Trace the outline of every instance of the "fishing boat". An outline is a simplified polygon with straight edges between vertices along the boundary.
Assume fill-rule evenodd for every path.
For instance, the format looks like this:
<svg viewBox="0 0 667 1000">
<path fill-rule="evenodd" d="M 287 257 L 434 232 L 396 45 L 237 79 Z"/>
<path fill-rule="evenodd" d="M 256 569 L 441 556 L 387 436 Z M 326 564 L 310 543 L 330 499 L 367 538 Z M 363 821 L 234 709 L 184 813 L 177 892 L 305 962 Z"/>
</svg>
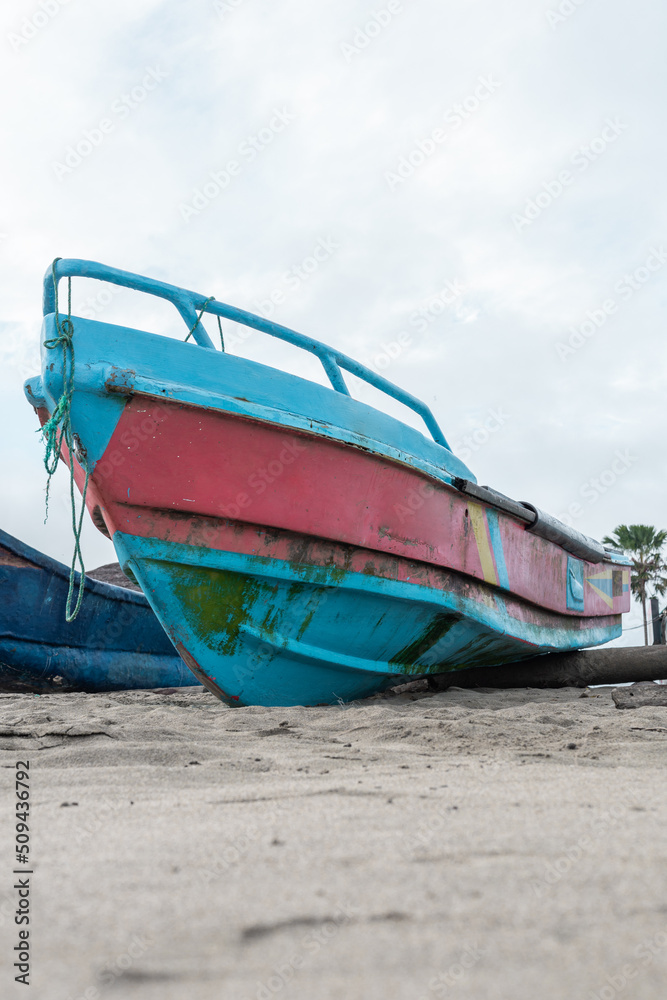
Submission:
<svg viewBox="0 0 667 1000">
<path fill-rule="evenodd" d="M 95 580 L 92 573 L 85 581 L 81 613 L 74 622 L 66 622 L 64 612 L 69 585 L 70 569 L 0 529 L 0 690 L 42 693 L 57 691 L 108 691 L 133 688 L 179 687 L 198 683 L 175 651 L 142 593 L 135 590 L 129 581 L 122 587 Z M 103 567 L 100 576 L 120 578 L 111 567 Z"/>
<path fill-rule="evenodd" d="M 177 650 L 202 683 L 231 706 L 335 703 L 365 696 L 412 677 L 472 666 L 498 666 L 538 654 L 598 645 L 620 635 L 621 614 L 630 608 L 628 560 L 540 510 L 478 485 L 472 472 L 453 453 L 430 409 L 421 401 L 334 348 L 215 298 L 89 261 L 56 260 L 44 278 L 42 373 L 26 382 L 26 395 L 44 424 L 55 414 L 71 423 L 71 450 L 61 441 L 66 462 L 74 450 L 73 473 L 95 525 L 112 539 L 123 570 L 137 580 Z M 166 299 L 179 311 L 188 332 L 184 340 L 63 313 L 58 306 L 58 282 L 80 277 L 97 279 Z M 303 349 L 319 360 L 327 385 L 216 348 L 202 320 L 229 321 Z M 350 395 L 345 373 L 350 373 L 413 411 L 426 433 Z"/>
</svg>

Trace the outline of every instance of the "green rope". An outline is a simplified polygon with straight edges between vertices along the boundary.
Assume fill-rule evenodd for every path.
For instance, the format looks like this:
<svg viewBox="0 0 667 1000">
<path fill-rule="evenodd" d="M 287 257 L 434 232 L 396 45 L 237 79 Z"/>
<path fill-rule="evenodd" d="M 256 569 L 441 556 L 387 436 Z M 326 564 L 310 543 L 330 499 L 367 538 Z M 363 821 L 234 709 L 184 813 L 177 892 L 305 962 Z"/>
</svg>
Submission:
<svg viewBox="0 0 667 1000">
<path fill-rule="evenodd" d="M 74 486 L 74 458 L 75 442 L 71 424 L 71 405 L 74 388 L 74 378 L 75 366 L 73 336 L 74 330 L 71 318 L 71 278 L 68 278 L 68 317 L 61 322 L 59 314 L 58 287 L 55 263 L 62 258 L 56 258 L 52 265 L 55 305 L 55 320 L 58 336 L 43 343 L 46 348 L 53 351 L 62 346 L 63 389 L 53 412 L 40 430 L 45 444 L 44 462 L 48 477 L 46 491 L 46 510 L 45 523 L 48 518 L 48 509 L 50 484 L 57 467 L 63 445 L 67 448 L 70 476 L 70 497 L 73 533 L 75 542 L 69 581 L 69 587 L 66 604 L 66 621 L 71 622 L 77 617 L 83 599 L 85 579 L 85 568 L 80 545 L 89 475 L 84 451 L 80 448 L 77 460 L 86 473 L 80 515 L 77 520 Z M 72 611 L 72 605 L 76 580 L 75 576 L 77 563 L 81 574 L 76 603 Z"/>
<path fill-rule="evenodd" d="M 184 342 L 187 342 L 193 334 L 199 324 L 204 313 L 211 302 L 215 300 L 215 296 L 211 296 L 206 299 L 201 308 L 196 320 L 187 335 Z M 225 352 L 225 345 L 220 316 L 216 315 L 220 337 L 222 352 Z"/>
<path fill-rule="evenodd" d="M 204 313 L 211 302 L 215 300 L 215 296 L 211 296 L 205 300 L 205 301 L 201 308 L 196 320 L 187 335 L 184 342 L 187 342 L 193 334 L 199 324 Z M 221 347 L 223 353 L 225 350 L 224 338 L 222 329 L 220 315 L 216 316 L 220 335 Z"/>
<path fill-rule="evenodd" d="M 216 296 L 211 296 L 207 298 L 203 304 L 194 324 L 193 325 L 187 335 L 184 342 L 187 342 L 194 332 L 200 323 L 202 316 L 210 302 L 214 300 Z"/>
</svg>

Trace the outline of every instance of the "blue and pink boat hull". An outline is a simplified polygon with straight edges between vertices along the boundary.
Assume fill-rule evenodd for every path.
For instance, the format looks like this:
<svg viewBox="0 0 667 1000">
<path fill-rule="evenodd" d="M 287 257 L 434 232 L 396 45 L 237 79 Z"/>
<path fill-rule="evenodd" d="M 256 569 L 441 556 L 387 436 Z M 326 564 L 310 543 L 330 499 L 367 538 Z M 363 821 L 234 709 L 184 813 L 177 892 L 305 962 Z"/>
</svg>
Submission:
<svg viewBox="0 0 667 1000">
<path fill-rule="evenodd" d="M 537 654 L 602 644 L 620 633 L 621 614 L 630 608 L 628 561 L 535 510 L 477 486 L 471 472 L 452 453 L 427 407 L 343 355 L 275 324 L 192 292 L 83 261 L 59 261 L 57 273 L 101 278 L 171 299 L 194 331 L 196 343 L 183 343 L 137 330 L 72 317 L 76 360 L 71 418 L 78 444 L 75 472 L 81 488 L 86 464 L 90 477 L 86 503 L 95 524 L 112 538 L 123 569 L 137 579 L 180 656 L 205 685 L 230 704 L 286 705 L 328 703 L 366 696 L 409 677 L 479 665 L 499 665 Z M 202 309 L 304 347 L 319 358 L 331 382 L 331 388 L 214 349 L 196 313 Z M 435 440 L 348 395 L 341 368 L 366 379 L 420 413 Z M 43 423 L 53 411 L 64 384 L 58 353 L 43 347 L 42 376 L 26 383 L 27 394 Z M 54 299 L 47 280 L 43 342 L 55 335 Z"/>
</svg>

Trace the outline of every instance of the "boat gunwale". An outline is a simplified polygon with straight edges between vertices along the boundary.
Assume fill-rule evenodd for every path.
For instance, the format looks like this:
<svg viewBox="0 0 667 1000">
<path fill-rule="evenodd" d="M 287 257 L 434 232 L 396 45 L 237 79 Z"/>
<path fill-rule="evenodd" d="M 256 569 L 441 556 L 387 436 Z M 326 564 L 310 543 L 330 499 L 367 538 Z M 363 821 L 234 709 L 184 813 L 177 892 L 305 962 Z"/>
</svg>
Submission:
<svg viewBox="0 0 667 1000">
<path fill-rule="evenodd" d="M 264 401 L 249 399 L 242 394 L 236 395 L 223 384 L 219 387 L 206 384 L 201 387 L 186 379 L 174 377 L 172 371 L 181 370 L 183 357 L 197 347 L 174 338 L 119 324 L 73 316 L 78 363 L 75 372 L 75 407 L 77 392 L 89 392 L 115 399 L 141 394 L 166 402 L 170 401 L 211 410 L 235 412 L 289 429 L 293 428 L 363 448 L 371 452 L 419 469 L 441 482 L 451 483 L 454 478 L 464 478 L 474 483 L 476 478 L 465 462 L 447 447 L 425 435 L 417 428 L 367 402 L 334 391 L 330 387 L 265 363 L 233 354 L 213 351 L 220 365 L 230 366 L 229 379 L 264 378 Z M 110 336 L 125 337 L 136 355 L 147 350 L 146 340 L 162 344 L 162 351 L 170 354 L 171 371 L 145 374 L 139 371 L 134 356 L 123 366 L 109 358 L 116 355 L 116 345 L 104 347 L 106 354 L 91 360 L 86 340 L 86 326 L 91 327 L 107 342 Z M 24 389 L 28 402 L 37 410 L 43 403 L 50 414 L 56 402 L 50 383 L 53 376 L 57 378 L 59 394 L 62 377 L 57 370 L 46 369 L 46 355 L 43 351 L 39 391 L 34 377 L 25 381 Z M 269 398 L 266 387 L 268 381 L 285 393 L 298 396 L 299 385 L 306 387 L 318 409 L 310 413 L 289 408 L 277 396 Z M 56 337 L 54 312 L 43 317 L 42 341 Z M 355 425 L 372 420 L 375 425 L 369 435 L 355 429 Z M 208 355 L 203 378 L 210 373 L 210 351 Z M 319 392 L 327 394 L 317 400 Z"/>
<path fill-rule="evenodd" d="M 32 568 L 45 571 L 69 582 L 70 576 L 70 569 L 66 565 L 21 541 L 4 530 L 0 529 L 0 545 L 18 557 L 27 561 L 31 566 L 17 566 L 9 564 L 0 564 L 0 569 L 5 565 L 10 569 L 18 571 L 24 571 Z M 92 576 L 85 575 L 85 589 L 100 597 L 112 600 L 133 603 L 144 606 L 149 604 L 144 594 L 129 588 L 127 589 L 96 580 Z M 75 586 L 79 585 L 81 577 L 80 572 L 75 572 L 74 576 Z"/>
</svg>

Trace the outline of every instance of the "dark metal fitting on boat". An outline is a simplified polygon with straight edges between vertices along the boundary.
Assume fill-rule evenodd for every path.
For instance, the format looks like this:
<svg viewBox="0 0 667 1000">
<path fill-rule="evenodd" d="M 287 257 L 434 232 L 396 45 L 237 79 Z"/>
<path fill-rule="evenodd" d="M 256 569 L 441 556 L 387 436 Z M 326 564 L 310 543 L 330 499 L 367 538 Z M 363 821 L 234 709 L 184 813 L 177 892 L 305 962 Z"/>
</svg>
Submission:
<svg viewBox="0 0 667 1000">
<path fill-rule="evenodd" d="M 573 555 L 593 563 L 601 562 L 607 557 L 605 549 L 602 544 L 564 524 L 551 515 L 544 512 L 527 502 L 517 502 L 486 486 L 480 486 L 462 478 L 452 478 L 452 484 L 462 493 L 512 515 L 524 522 L 527 530 L 556 544 Z"/>
<path fill-rule="evenodd" d="M 456 477 L 451 480 L 454 487 L 464 494 L 512 515 L 523 522 L 529 527 L 535 519 L 534 511 L 529 509 L 524 505 L 486 486 L 481 486 L 464 479 Z"/>
<path fill-rule="evenodd" d="M 523 506 L 535 514 L 535 520 L 527 526 L 527 530 L 557 544 L 575 556 L 593 563 L 602 562 L 606 557 L 605 549 L 602 544 L 570 527 L 564 524 L 548 513 L 544 512 L 527 502 L 521 502 Z"/>
<path fill-rule="evenodd" d="M 74 452 L 74 456 L 79 464 L 83 465 L 87 457 L 87 452 L 81 441 L 79 436 L 75 433 L 73 436 Z"/>
</svg>

